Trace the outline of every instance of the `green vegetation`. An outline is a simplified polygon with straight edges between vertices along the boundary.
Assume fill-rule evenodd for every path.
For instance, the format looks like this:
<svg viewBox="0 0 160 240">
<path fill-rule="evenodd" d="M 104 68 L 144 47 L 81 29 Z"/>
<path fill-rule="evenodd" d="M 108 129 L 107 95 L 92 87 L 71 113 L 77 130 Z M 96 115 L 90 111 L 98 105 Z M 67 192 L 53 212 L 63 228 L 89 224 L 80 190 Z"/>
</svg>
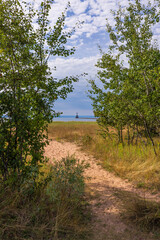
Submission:
<svg viewBox="0 0 160 240">
<path fill-rule="evenodd" d="M 159 165 L 160 153 L 157 148 L 158 155 L 155 157 L 154 151 L 151 144 L 146 145 L 142 142 L 138 141 L 137 145 L 132 145 L 124 144 L 126 145 L 121 144 L 117 145 L 117 138 L 113 139 L 113 132 L 112 135 L 112 142 L 109 135 L 104 135 L 103 132 L 97 123 L 87 122 L 89 123 L 83 122 L 84 123 L 76 122 L 54 122 L 49 125 L 48 133 L 49 131 L 49 138 L 53 138 L 57 140 L 76 141 L 84 150 L 89 152 L 94 155 L 97 159 L 101 160 L 102 166 L 108 170 L 113 171 L 119 176 L 123 178 L 126 178 L 134 182 L 139 187 L 146 187 L 151 189 L 155 191 L 160 189 L 160 169 Z"/>
<path fill-rule="evenodd" d="M 138 0 L 131 4 L 125 10 L 120 8 L 114 15 L 116 24 L 113 29 L 107 22 L 107 30 L 113 43 L 109 47 L 108 53 L 104 53 L 96 66 L 102 69 L 98 71 L 98 76 L 103 85 L 104 89 L 100 89 L 94 81 L 90 81 L 91 85 L 90 96 L 92 100 L 95 114 L 98 118 L 98 123 L 51 123 L 53 117 L 58 115 L 54 110 L 54 103 L 58 97 L 65 99 L 73 89 L 72 83 L 77 81 L 77 77 L 67 77 L 60 80 L 54 79 L 48 64 L 49 56 L 60 56 L 67 57 L 74 53 L 74 48 L 69 49 L 65 47 L 68 39 L 72 36 L 72 32 L 65 32 L 65 12 L 58 18 L 54 27 L 50 26 L 49 13 L 54 0 L 43 0 L 36 12 L 31 4 L 23 3 L 23 8 L 18 0 L 1 0 L 0 14 L 0 141 L 0 236 L 4 240 L 15 239 L 54 240 L 62 239 L 75 240 L 87 238 L 86 209 L 84 194 L 85 187 L 83 173 L 87 165 L 71 157 L 55 162 L 53 166 L 48 165 L 44 155 L 44 148 L 48 142 L 48 132 L 49 138 L 62 139 L 78 142 L 85 149 L 101 160 L 101 164 L 106 168 L 113 171 L 123 178 L 127 178 L 136 183 L 138 187 L 146 187 L 155 191 L 160 189 L 160 168 L 159 164 L 160 154 L 159 133 L 160 125 L 160 51 L 157 45 L 152 43 L 152 27 L 160 20 L 160 15 L 156 7 L 149 3 L 146 7 Z M 128 217 L 139 224 L 143 224 L 152 228 L 160 223 L 160 216 L 159 205 L 138 199 L 127 208 Z M 125 58 L 126 64 L 121 60 Z"/>
<path fill-rule="evenodd" d="M 0 21 L 1 25 L 0 34 L 0 121 L 0 176 L 5 181 L 20 181 L 27 177 L 30 172 L 38 173 L 40 165 L 44 160 L 44 147 L 47 143 L 47 123 L 51 121 L 56 114 L 53 109 L 55 100 L 60 97 L 65 99 L 68 92 L 72 92 L 72 82 L 78 79 L 70 76 L 60 80 L 53 78 L 51 71 L 48 65 L 49 56 L 62 56 L 66 57 L 74 53 L 74 49 L 65 48 L 67 41 L 71 36 L 72 32 L 64 32 L 65 12 L 58 18 L 55 26 L 51 26 L 49 20 L 49 12 L 54 1 L 50 0 L 46 0 L 42 1 L 38 10 L 36 11 L 31 3 L 21 5 L 19 1 L 15 0 L 2 0 L 0 8 Z"/>
<path fill-rule="evenodd" d="M 20 1 L 16 0 L 2 0 L 0 4 L 0 99 L 0 239 L 6 240 L 35 239 L 33 240 L 50 239 L 84 239 L 84 231 L 86 233 L 86 225 L 84 216 L 86 205 L 84 198 L 84 183 L 83 172 L 86 167 L 85 163 L 80 163 L 75 159 L 62 159 L 62 161 L 51 166 L 47 165 L 47 159 L 44 158 L 44 148 L 48 142 L 48 123 L 58 114 L 53 110 L 54 104 L 57 98 L 66 98 L 68 93 L 73 90 L 72 83 L 78 79 L 75 77 L 68 77 L 59 80 L 54 78 L 48 65 L 48 61 L 51 56 L 61 56 L 66 57 L 74 53 L 74 48 L 69 49 L 65 47 L 67 41 L 73 33 L 64 31 L 65 17 L 65 12 L 61 14 L 54 26 L 51 26 L 49 19 L 49 12 L 54 1 L 50 0 L 46 0 L 42 1 L 37 11 L 34 9 L 32 4 L 23 2 L 23 8 Z"/>
<path fill-rule="evenodd" d="M 66 158 L 59 162 L 55 162 L 53 166 L 45 165 L 42 172 L 44 174 L 39 176 L 36 181 L 31 178 L 20 186 L 20 188 L 13 189 L 9 186 L 0 189 L 0 239 L 6 240 L 27 239 L 41 240 L 43 239 L 47 240 L 52 239 L 56 240 L 59 239 L 67 239 L 72 240 L 87 239 L 88 234 L 87 223 L 86 219 L 88 218 L 86 208 L 87 204 L 84 197 L 84 181 L 83 172 L 87 166 L 84 162 L 80 163 L 75 158 Z"/>
<path fill-rule="evenodd" d="M 109 134 L 110 126 L 114 129 L 117 136 L 118 142 L 123 144 L 125 140 L 124 137 L 124 131 L 127 131 L 125 138 L 127 137 L 128 146 L 129 144 L 135 145 L 139 139 L 143 139 L 146 145 L 151 143 L 156 156 L 157 154 L 157 142 L 153 141 L 155 136 L 160 137 L 160 62 L 160 51 L 157 43 L 153 43 L 153 26 L 160 20 L 160 14 L 158 6 L 158 3 L 152 6 L 149 2 L 147 6 L 141 4 L 141 0 L 136 0 L 132 2 L 129 1 L 129 6 L 123 9 L 120 6 L 118 11 L 113 12 L 115 23 L 114 28 L 107 23 L 107 30 L 112 44 L 109 46 L 107 54 L 101 50 L 102 56 L 96 66 L 101 70 L 98 70 L 98 77 L 104 88 L 99 88 L 96 81 L 90 81 L 91 86 L 91 90 L 89 90 L 89 95 L 93 102 L 93 108 L 96 117 L 99 117 L 98 122 L 103 128 L 105 134 Z"/>
</svg>

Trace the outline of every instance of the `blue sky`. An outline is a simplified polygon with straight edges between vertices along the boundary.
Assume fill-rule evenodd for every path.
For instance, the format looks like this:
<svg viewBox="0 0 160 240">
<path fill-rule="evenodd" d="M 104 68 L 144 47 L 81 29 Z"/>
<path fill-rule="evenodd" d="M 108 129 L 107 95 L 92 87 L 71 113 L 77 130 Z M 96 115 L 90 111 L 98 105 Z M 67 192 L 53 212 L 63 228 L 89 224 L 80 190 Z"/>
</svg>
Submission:
<svg viewBox="0 0 160 240">
<path fill-rule="evenodd" d="M 87 79 L 95 79 L 97 82 L 98 80 L 96 76 L 97 69 L 95 65 L 97 61 L 101 56 L 98 47 L 99 44 L 105 52 L 110 41 L 105 29 L 106 29 L 106 18 L 108 18 L 109 23 L 114 26 L 114 20 L 110 10 L 114 10 L 118 9 L 119 2 L 123 6 L 127 6 L 129 0 L 70 0 L 71 6 L 67 15 L 65 28 L 69 30 L 75 27 L 75 23 L 79 21 L 84 22 L 75 32 L 68 43 L 68 47 L 76 46 L 76 51 L 74 55 L 68 58 L 57 57 L 50 59 L 49 65 L 53 70 L 56 65 L 56 71 L 53 71 L 53 76 L 58 78 L 85 73 L 88 73 L 87 77 L 81 78 L 78 83 L 74 84 L 74 92 L 69 94 L 67 100 L 58 100 L 55 104 L 55 110 L 64 113 L 64 115 L 75 115 L 77 111 L 81 115 L 93 115 L 93 112 L 90 99 L 88 98 L 86 93 L 88 88 L 89 88 L 88 84 Z M 64 10 L 67 5 L 68 0 L 55 0 L 50 13 L 50 20 L 53 25 L 57 19 Z M 158 23 L 154 28 L 155 38 L 158 38 L 160 33 L 160 26 Z M 37 7 L 42 0 L 35 0 L 35 4 Z M 143 3 L 147 3 L 147 0 L 142 0 Z M 154 3 L 154 0 L 150 1 Z"/>
</svg>

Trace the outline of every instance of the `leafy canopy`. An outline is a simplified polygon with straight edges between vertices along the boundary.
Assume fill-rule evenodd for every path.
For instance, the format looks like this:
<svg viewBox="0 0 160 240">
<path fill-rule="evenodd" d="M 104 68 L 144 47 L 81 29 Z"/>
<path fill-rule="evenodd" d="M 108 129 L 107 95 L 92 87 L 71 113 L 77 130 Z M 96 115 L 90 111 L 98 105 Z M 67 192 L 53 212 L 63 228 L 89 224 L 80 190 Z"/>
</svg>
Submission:
<svg viewBox="0 0 160 240">
<path fill-rule="evenodd" d="M 65 99 L 68 93 L 73 90 L 72 82 L 77 81 L 77 77 L 67 77 L 58 80 L 54 78 L 48 65 L 49 57 L 60 56 L 66 57 L 74 53 L 74 48 L 69 49 L 65 47 L 67 41 L 71 36 L 73 32 L 66 32 L 64 28 L 65 22 L 65 15 L 66 9 L 57 20 L 56 24 L 52 27 L 49 21 L 49 12 L 54 1 L 50 0 L 43 0 L 40 5 L 39 9 L 35 10 L 31 4 L 23 3 L 23 8 L 19 0 L 2 0 L 0 7 L 0 98 L 0 174 L 4 180 L 16 178 L 22 176 L 26 176 L 29 174 L 37 174 L 39 163 L 44 161 L 43 153 L 47 138 L 47 123 L 51 121 L 53 117 L 57 115 L 53 109 L 55 100 L 60 97 Z"/>
<path fill-rule="evenodd" d="M 158 4 L 152 5 L 149 1 L 148 5 L 143 5 L 140 0 L 136 0 L 132 2 L 129 1 L 129 6 L 124 8 L 120 6 L 118 11 L 113 12 L 115 23 L 115 27 L 111 27 L 107 21 L 107 29 L 111 42 L 107 53 L 102 52 L 102 56 L 99 60 L 96 66 L 100 68 L 98 72 L 98 77 L 103 85 L 103 89 L 100 89 L 97 85 L 95 81 L 90 81 L 91 87 L 89 94 L 93 102 L 93 106 L 95 114 L 99 119 L 99 124 L 103 126 L 106 130 L 110 126 L 117 129 L 119 141 L 123 142 L 123 138 L 122 133 L 124 128 L 125 128 L 132 129 L 133 134 L 132 143 L 135 135 L 140 136 L 140 129 L 144 129 L 145 135 L 151 141 L 154 147 L 153 137 L 152 139 L 153 134 L 159 134 L 160 122 L 160 51 L 156 42 L 153 42 L 153 26 L 159 22 L 160 14 Z M 128 142 L 131 142 L 131 137 L 129 133 L 128 138 Z"/>
</svg>

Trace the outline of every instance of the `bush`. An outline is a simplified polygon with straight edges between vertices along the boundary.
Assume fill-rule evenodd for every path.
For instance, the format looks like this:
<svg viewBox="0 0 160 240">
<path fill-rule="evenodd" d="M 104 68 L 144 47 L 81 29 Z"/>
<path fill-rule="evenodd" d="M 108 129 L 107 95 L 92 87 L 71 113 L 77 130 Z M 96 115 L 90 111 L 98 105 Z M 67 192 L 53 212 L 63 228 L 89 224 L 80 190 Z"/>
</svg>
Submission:
<svg viewBox="0 0 160 240">
<path fill-rule="evenodd" d="M 64 228 L 69 228 L 74 224 L 78 224 L 77 220 L 80 220 L 84 194 L 84 188 L 85 186 L 83 174 L 84 170 L 89 166 L 83 162 L 81 162 L 73 157 L 64 158 L 60 161 L 55 162 L 52 168 L 53 179 L 48 185 L 46 191 L 51 201 L 53 201 L 56 206 L 56 212 L 55 235 L 55 239 L 57 239 L 59 229 Z"/>
</svg>

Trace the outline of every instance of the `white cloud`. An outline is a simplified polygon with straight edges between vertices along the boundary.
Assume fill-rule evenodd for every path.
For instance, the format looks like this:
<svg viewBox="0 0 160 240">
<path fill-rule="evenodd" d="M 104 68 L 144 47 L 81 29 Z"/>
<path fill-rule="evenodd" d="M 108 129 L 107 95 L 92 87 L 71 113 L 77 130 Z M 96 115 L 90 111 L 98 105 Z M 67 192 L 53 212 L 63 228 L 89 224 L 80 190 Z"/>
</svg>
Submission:
<svg viewBox="0 0 160 240">
<path fill-rule="evenodd" d="M 49 66 L 50 64 L 51 69 L 53 69 L 55 65 L 56 67 L 56 72 L 53 72 L 53 75 L 58 78 L 59 78 L 72 75 L 79 75 L 85 73 L 83 72 L 88 73 L 88 77 L 94 77 L 96 73 L 97 69 L 96 70 L 95 64 L 97 63 L 97 59 L 101 56 L 99 55 L 95 55 L 97 56 L 88 57 L 80 58 L 82 59 L 72 57 L 72 58 L 67 59 L 61 58 L 57 58 L 54 60 L 50 61 Z M 81 83 L 84 84 L 84 82 L 82 79 Z"/>
<path fill-rule="evenodd" d="M 66 26 L 69 28 L 73 28 L 77 22 L 84 22 L 83 26 L 79 29 L 78 27 L 75 33 L 75 36 L 72 37 L 72 39 L 76 39 L 77 37 L 82 35 L 84 33 L 88 37 L 92 36 L 92 34 L 96 33 L 100 30 L 104 29 L 105 30 L 106 21 L 106 17 L 110 17 L 110 9 L 114 8 L 115 10 L 116 5 L 116 1 L 104 0 L 87 0 L 82 2 L 79 0 L 70 0 L 71 7 L 69 9 L 70 13 L 72 12 L 72 13 L 71 17 L 70 15 L 66 18 Z M 68 3 L 68 0 L 55 0 L 54 4 L 53 4 L 50 12 L 49 19 L 52 23 L 54 25 L 57 19 L 65 9 Z M 41 2 L 41 0 L 35 0 L 34 3 L 36 9 L 38 8 Z M 87 12 L 87 9 L 91 9 L 89 10 Z"/>
<path fill-rule="evenodd" d="M 124 7 L 128 5 L 128 0 L 83 0 L 85 1 L 77 0 L 70 0 L 71 7 L 69 9 L 70 13 L 72 13 L 72 16 L 68 15 L 66 19 L 66 25 L 68 29 L 75 27 L 76 22 L 80 21 L 84 21 L 84 22 L 83 26 L 79 29 L 78 27 L 75 33 L 75 36 L 72 37 L 72 39 L 76 39 L 84 34 L 88 37 L 90 37 L 94 34 L 99 32 L 100 30 L 104 30 L 105 31 L 106 22 L 106 18 L 108 19 L 110 24 L 114 24 L 114 22 L 113 17 L 111 13 L 111 9 L 113 10 L 117 10 L 119 4 Z M 51 9 L 49 18 L 52 23 L 55 23 L 57 19 L 65 9 L 68 4 L 68 0 L 56 0 L 53 4 Z M 36 9 L 41 4 L 41 0 L 32 0 L 32 3 L 33 1 Z M 149 0 L 142 0 L 143 3 L 147 4 Z M 155 0 L 150 1 L 153 3 L 154 1 Z M 158 33 L 159 35 L 159 32 L 155 32 Z M 29 3 L 30 0 L 28 0 Z M 133 0 L 131 0 L 132 3 Z"/>
<path fill-rule="evenodd" d="M 78 15 L 85 12 L 88 6 L 88 1 L 81 2 L 80 0 L 76 0 L 75 2 L 75 0 L 71 0 L 71 8 L 73 12 L 77 15 Z"/>
</svg>

